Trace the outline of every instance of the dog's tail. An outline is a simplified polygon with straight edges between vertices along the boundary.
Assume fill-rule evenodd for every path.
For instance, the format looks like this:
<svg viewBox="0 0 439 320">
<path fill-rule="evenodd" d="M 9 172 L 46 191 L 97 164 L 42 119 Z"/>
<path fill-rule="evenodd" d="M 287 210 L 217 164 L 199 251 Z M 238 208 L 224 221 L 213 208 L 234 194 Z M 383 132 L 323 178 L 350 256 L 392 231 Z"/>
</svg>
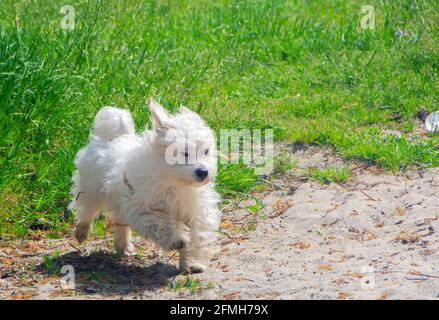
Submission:
<svg viewBox="0 0 439 320">
<path fill-rule="evenodd" d="M 94 135 L 98 136 L 98 137 L 107 141 L 110 141 L 120 136 L 127 134 L 135 134 L 135 128 L 133 119 L 128 111 L 112 107 L 104 107 L 96 114 L 94 122 Z"/>
</svg>

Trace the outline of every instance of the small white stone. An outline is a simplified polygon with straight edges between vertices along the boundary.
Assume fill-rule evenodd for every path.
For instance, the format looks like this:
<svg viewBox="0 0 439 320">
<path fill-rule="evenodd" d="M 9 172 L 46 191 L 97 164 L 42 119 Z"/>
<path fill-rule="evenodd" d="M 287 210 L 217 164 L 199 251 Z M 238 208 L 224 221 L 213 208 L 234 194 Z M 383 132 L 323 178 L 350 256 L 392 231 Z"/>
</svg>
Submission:
<svg viewBox="0 0 439 320">
<path fill-rule="evenodd" d="M 435 111 L 437 112 L 433 112 L 428 115 L 425 121 L 425 127 L 427 131 L 435 133 L 435 132 L 439 132 L 439 111 Z"/>
</svg>

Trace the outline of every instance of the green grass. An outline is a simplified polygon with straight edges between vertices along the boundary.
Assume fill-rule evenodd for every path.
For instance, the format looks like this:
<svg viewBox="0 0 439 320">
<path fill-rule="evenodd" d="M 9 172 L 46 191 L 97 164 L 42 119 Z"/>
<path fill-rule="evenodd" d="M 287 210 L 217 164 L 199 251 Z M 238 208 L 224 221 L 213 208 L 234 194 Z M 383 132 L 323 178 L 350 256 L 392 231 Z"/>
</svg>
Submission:
<svg viewBox="0 0 439 320">
<path fill-rule="evenodd" d="M 225 164 L 219 165 L 218 172 L 216 180 L 216 187 L 219 192 L 225 197 L 231 197 L 235 196 L 239 194 L 245 194 L 252 190 L 256 186 L 258 181 L 253 169 L 244 165 L 245 164 L 239 163 L 241 164 Z"/>
<path fill-rule="evenodd" d="M 188 290 L 191 294 L 195 294 L 203 290 L 203 287 L 201 281 L 189 275 L 187 275 L 182 278 L 181 277 L 176 279 L 172 281 L 168 284 L 169 289 L 175 291 Z M 209 282 L 206 287 L 208 289 L 212 289 L 214 286 L 212 282 Z"/>
<path fill-rule="evenodd" d="M 297 162 L 292 159 L 291 154 L 287 153 L 280 153 L 274 157 L 272 174 L 276 176 L 281 176 L 286 174 L 297 165 Z"/>
<path fill-rule="evenodd" d="M 133 112 L 139 131 L 149 120 L 144 107 L 146 98 L 153 95 L 172 111 L 183 104 L 199 112 L 217 132 L 222 128 L 275 128 L 277 140 L 310 142 L 331 146 L 343 157 L 376 164 L 387 170 L 395 171 L 415 165 L 438 166 L 439 158 L 435 147 L 439 142 L 438 134 L 421 139 L 414 134 L 416 112 L 421 105 L 432 111 L 438 108 L 438 82 L 439 55 L 438 4 L 435 0 L 367 1 L 376 8 L 376 29 L 363 31 L 359 27 L 361 2 L 351 0 L 323 1 L 278 1 L 262 0 L 234 1 L 180 0 L 146 1 L 140 0 L 72 1 L 76 14 L 76 29 L 67 33 L 60 28 L 62 1 L 3 0 L 0 4 L 0 236 L 24 236 L 36 228 L 61 232 L 73 221 L 67 209 L 74 154 L 86 143 L 94 114 L 102 105 L 117 105 Z M 239 164 L 220 166 L 217 189 L 225 196 L 247 193 L 257 185 L 257 179 L 249 168 Z M 383 135 L 385 129 L 398 130 L 403 135 L 399 138 Z M 410 36 L 402 37 L 394 36 L 397 29 L 410 31 Z"/>
<path fill-rule="evenodd" d="M 345 167 L 338 168 L 333 166 L 324 169 L 312 168 L 308 169 L 308 176 L 313 180 L 318 182 L 322 184 L 339 183 L 345 182 L 349 179 L 350 175 L 349 169 Z"/>
<path fill-rule="evenodd" d="M 102 217 L 97 218 L 99 219 L 94 220 L 93 225 L 93 234 L 97 236 L 98 237 L 103 237 L 105 234 L 105 219 Z"/>
<path fill-rule="evenodd" d="M 255 202 L 255 204 L 246 206 L 246 210 L 256 216 L 266 219 L 266 214 L 264 210 L 264 209 L 266 205 L 259 199 L 255 197 L 252 197 L 252 198 Z"/>
<path fill-rule="evenodd" d="M 55 275 L 59 275 L 61 271 L 61 269 L 58 263 L 60 255 L 59 251 L 55 250 L 52 257 L 50 256 L 44 256 L 44 261 L 43 265 L 46 271 L 50 273 Z"/>
</svg>

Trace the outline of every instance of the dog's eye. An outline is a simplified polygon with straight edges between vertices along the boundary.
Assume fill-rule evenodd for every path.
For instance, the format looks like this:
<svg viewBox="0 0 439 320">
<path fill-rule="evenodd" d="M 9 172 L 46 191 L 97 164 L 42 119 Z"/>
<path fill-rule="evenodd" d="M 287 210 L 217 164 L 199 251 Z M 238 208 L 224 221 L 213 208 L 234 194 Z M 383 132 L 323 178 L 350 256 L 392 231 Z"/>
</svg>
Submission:
<svg viewBox="0 0 439 320">
<path fill-rule="evenodd" d="M 209 149 L 206 149 L 204 152 L 205 156 L 206 155 L 209 153 Z"/>
</svg>

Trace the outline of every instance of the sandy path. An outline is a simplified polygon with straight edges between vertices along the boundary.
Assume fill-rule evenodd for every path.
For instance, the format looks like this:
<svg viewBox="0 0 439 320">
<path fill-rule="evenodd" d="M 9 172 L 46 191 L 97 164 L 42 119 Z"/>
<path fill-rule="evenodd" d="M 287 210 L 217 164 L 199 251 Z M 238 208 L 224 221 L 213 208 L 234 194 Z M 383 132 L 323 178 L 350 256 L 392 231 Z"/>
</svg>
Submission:
<svg viewBox="0 0 439 320">
<path fill-rule="evenodd" d="M 166 255 L 143 239 L 137 243 L 138 257 L 120 259 L 109 253 L 110 238 L 92 240 L 80 253 L 68 243 L 74 241 L 68 239 L 27 241 L 23 243 L 3 243 L 0 249 L 0 298 L 73 298 L 84 299 L 147 298 L 168 299 L 172 298 L 279 299 L 417 299 L 439 299 L 439 207 L 438 203 L 439 185 L 439 169 L 428 169 L 400 176 L 388 175 L 357 164 L 351 164 L 352 179 L 343 185 L 333 184 L 326 187 L 302 177 L 303 170 L 311 166 L 339 165 L 343 162 L 328 151 L 311 147 L 292 154 L 299 164 L 293 175 L 274 182 L 276 189 L 257 195 L 267 205 L 260 213 L 266 212 L 266 218 L 248 212 L 245 208 L 249 203 L 240 203 L 238 208 L 226 208 L 220 253 L 206 273 L 188 278 L 195 283 L 191 290 L 179 288 L 174 284 L 188 280 L 186 276 L 178 275 L 176 268 L 176 256 Z M 54 266 L 73 265 L 76 273 L 76 290 L 60 290 L 60 274 L 49 270 L 47 259 L 43 260 L 44 255 L 52 256 L 55 250 L 60 251 L 59 258 L 55 259 Z"/>
<path fill-rule="evenodd" d="M 353 190 L 338 186 L 323 188 L 311 183 L 302 184 L 292 197 L 294 205 L 281 216 L 259 226 L 244 243 L 233 243 L 226 247 L 225 253 L 206 276 L 218 283 L 228 292 L 236 291 L 244 298 L 348 298 L 352 299 L 365 298 L 375 299 L 380 298 L 416 298 L 431 299 L 439 297 L 439 238 L 437 232 L 439 211 L 434 202 L 436 194 L 431 188 L 434 175 L 428 174 L 425 178 L 406 182 L 390 177 L 363 176 L 361 180 L 371 183 L 385 182 L 370 188 L 363 188 L 367 183 L 361 183 Z M 229 272 L 219 271 L 228 266 Z M 395 186 L 387 184 L 394 181 Z"/>
</svg>

